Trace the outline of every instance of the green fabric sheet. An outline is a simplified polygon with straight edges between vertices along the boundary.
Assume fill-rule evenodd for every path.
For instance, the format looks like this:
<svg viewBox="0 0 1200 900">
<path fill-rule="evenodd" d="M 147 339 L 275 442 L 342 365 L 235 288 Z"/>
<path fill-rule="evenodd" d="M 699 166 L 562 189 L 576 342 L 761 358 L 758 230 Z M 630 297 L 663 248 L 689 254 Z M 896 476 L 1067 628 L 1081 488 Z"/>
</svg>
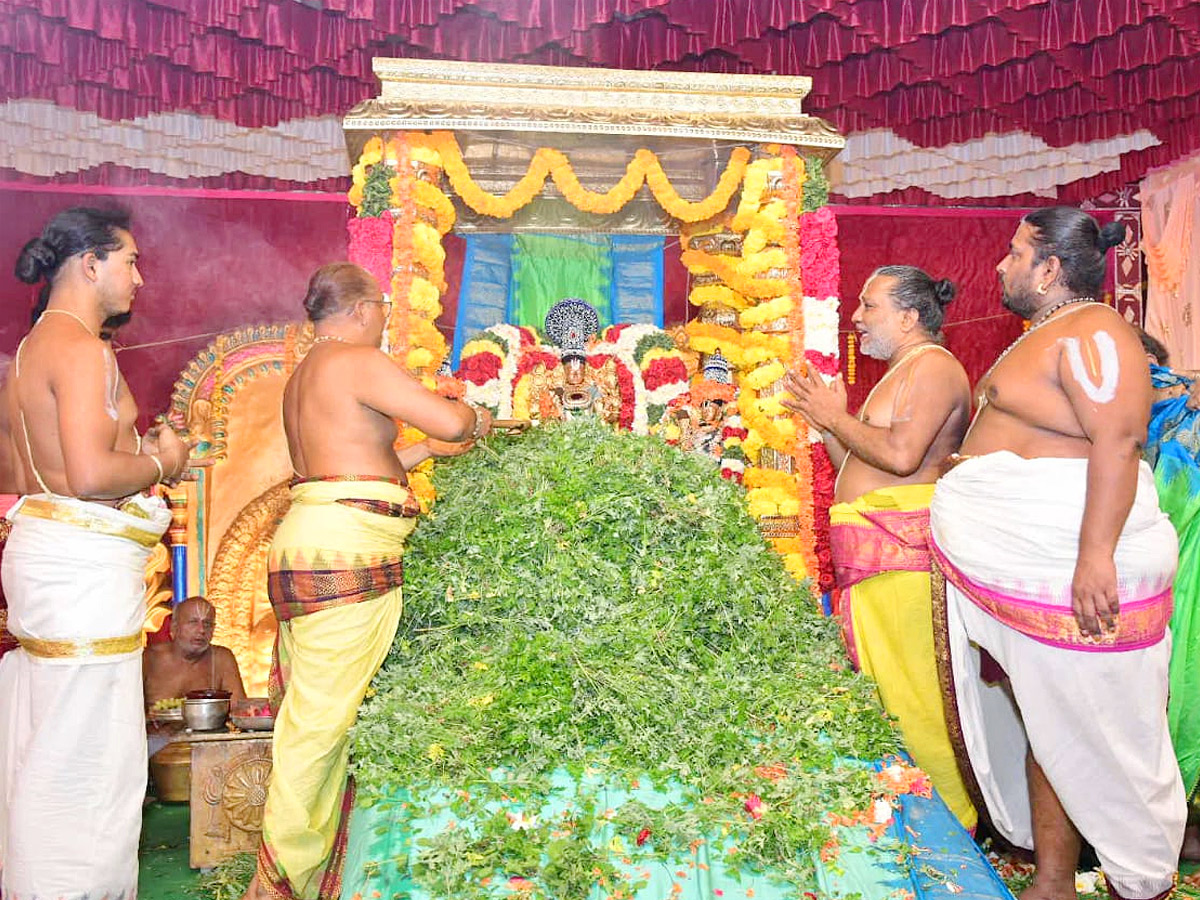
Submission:
<svg viewBox="0 0 1200 900">
<path fill-rule="evenodd" d="M 598 311 L 601 328 L 611 323 L 612 245 L 608 236 L 564 236 L 529 234 L 517 234 L 513 243 L 513 302 L 509 323 L 542 329 L 547 311 L 558 301 L 568 298 L 579 298 L 591 304 Z"/>
</svg>

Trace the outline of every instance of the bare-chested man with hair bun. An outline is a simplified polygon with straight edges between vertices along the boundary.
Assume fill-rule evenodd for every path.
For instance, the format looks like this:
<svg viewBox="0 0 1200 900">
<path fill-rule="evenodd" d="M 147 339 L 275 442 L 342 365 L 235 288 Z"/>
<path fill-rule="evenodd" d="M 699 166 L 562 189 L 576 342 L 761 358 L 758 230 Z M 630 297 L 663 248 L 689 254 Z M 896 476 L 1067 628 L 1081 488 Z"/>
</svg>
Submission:
<svg viewBox="0 0 1200 900">
<path fill-rule="evenodd" d="M 108 318 L 129 312 L 141 283 L 137 247 L 124 211 L 76 208 L 59 213 L 20 253 L 15 272 L 23 282 L 42 285 L 45 308 L 15 353 L 5 390 L 16 489 L 24 495 L 7 515 L 14 524 L 3 555 L 3 588 L 9 606 L 7 627 L 21 644 L 0 661 L 0 893 L 12 900 L 135 896 L 138 882 L 137 853 L 147 770 L 141 670 L 144 568 L 171 518 L 164 502 L 151 491 L 157 483 L 178 481 L 188 464 L 188 446 L 167 426 L 157 426 L 141 437 L 135 429 L 138 409 L 99 330 Z"/>
<path fill-rule="evenodd" d="M 864 355 L 888 361 L 888 368 L 855 417 L 846 410 L 846 393 L 839 378 L 827 386 L 815 371 L 791 375 L 785 383 L 793 398 L 782 402 L 800 413 L 820 431 L 834 464 L 840 466 L 831 516 L 831 544 L 837 588 L 837 603 L 850 653 L 858 668 L 876 680 L 883 705 L 897 720 L 906 745 L 965 828 L 974 828 L 977 814 L 963 784 L 946 727 L 934 654 L 928 533 L 928 505 L 945 457 L 957 450 L 968 423 L 971 389 L 964 369 L 942 344 L 943 312 L 956 293 L 954 285 L 909 265 L 879 267 L 867 280 L 852 318 Z"/>
<path fill-rule="evenodd" d="M 1073 898 L 1081 835 L 1096 849 L 1112 895 L 1131 900 L 1165 897 L 1173 887 L 1186 815 L 1184 791 L 1169 736 L 1166 712 L 1171 594 L 1177 551 L 1174 529 L 1159 508 L 1153 476 L 1141 457 L 1151 401 L 1150 377 L 1138 336 L 1115 310 L 1099 302 L 1106 251 L 1124 239 L 1124 225 L 1103 225 L 1078 209 L 1056 206 L 1025 215 L 998 267 L 1005 306 L 1029 322 L 1028 331 L 1005 351 L 976 387 L 977 414 L 962 446 L 962 461 L 938 483 L 931 509 L 932 548 L 946 579 L 946 611 L 957 710 L 966 751 L 993 825 L 1009 841 L 1035 851 L 1037 872 L 1023 898 Z M 1007 686 L 980 678 L 982 649 L 1007 675 Z"/>
</svg>

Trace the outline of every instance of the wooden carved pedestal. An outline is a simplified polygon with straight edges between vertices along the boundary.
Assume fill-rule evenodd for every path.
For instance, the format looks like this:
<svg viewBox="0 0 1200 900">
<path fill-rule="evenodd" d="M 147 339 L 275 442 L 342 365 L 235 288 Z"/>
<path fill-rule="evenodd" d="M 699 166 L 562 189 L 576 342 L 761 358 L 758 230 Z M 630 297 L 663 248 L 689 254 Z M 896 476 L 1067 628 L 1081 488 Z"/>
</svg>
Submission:
<svg viewBox="0 0 1200 900">
<path fill-rule="evenodd" d="M 272 738 L 270 733 L 243 732 L 206 735 L 192 734 L 188 739 L 191 745 L 190 844 L 190 867 L 209 868 L 240 852 L 256 852 L 259 844 L 266 795 L 272 764 Z"/>
</svg>

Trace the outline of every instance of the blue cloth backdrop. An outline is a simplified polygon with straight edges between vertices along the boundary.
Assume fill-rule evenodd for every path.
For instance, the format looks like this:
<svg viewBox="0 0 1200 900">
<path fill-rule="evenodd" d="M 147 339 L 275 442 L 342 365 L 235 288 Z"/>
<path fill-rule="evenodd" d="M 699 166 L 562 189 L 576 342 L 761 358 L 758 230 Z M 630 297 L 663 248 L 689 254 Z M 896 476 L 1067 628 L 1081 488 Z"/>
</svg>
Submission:
<svg viewBox="0 0 1200 900">
<path fill-rule="evenodd" d="M 512 234 L 482 233 L 465 235 L 466 246 L 451 360 L 452 367 L 457 368 L 463 347 L 472 337 L 489 327 L 504 322 L 513 301 L 513 259 L 516 243 Z M 610 282 L 612 321 L 616 323 L 646 323 L 663 327 L 663 258 L 664 238 L 656 235 L 611 235 L 612 275 Z"/>
</svg>

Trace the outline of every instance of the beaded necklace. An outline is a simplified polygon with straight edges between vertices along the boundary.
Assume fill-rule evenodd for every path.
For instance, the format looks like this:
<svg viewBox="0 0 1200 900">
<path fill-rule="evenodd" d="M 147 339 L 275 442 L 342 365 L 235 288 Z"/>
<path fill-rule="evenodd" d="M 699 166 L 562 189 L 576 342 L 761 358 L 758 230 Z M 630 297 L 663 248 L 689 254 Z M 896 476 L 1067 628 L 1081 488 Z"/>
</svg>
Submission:
<svg viewBox="0 0 1200 900">
<path fill-rule="evenodd" d="M 1065 300 L 1061 300 L 1044 312 L 1036 325 L 1030 325 L 1030 329 L 1011 343 L 1004 350 L 988 368 L 978 382 L 985 382 L 992 372 L 996 372 L 996 367 L 1004 361 L 1004 357 L 1020 346 L 1021 342 L 1048 322 L 1052 316 L 1062 308 L 1074 304 L 1079 304 L 1071 312 L 1077 312 L 1083 308 L 1082 304 L 1093 304 L 1094 300 L 1088 296 L 1074 296 Z"/>
<path fill-rule="evenodd" d="M 1005 358 L 1027 338 L 1049 321 L 1053 315 L 1061 309 L 1074 304 L 1078 304 L 1074 310 L 1070 310 L 1067 314 L 1077 311 L 1094 302 L 1094 298 L 1088 297 L 1076 297 L 1060 301 L 1049 307 L 1042 315 L 1039 320 L 1012 343 L 1000 354 L 977 384 L 984 383 Z M 981 394 L 977 401 L 977 415 L 988 402 L 986 394 Z"/>
</svg>

